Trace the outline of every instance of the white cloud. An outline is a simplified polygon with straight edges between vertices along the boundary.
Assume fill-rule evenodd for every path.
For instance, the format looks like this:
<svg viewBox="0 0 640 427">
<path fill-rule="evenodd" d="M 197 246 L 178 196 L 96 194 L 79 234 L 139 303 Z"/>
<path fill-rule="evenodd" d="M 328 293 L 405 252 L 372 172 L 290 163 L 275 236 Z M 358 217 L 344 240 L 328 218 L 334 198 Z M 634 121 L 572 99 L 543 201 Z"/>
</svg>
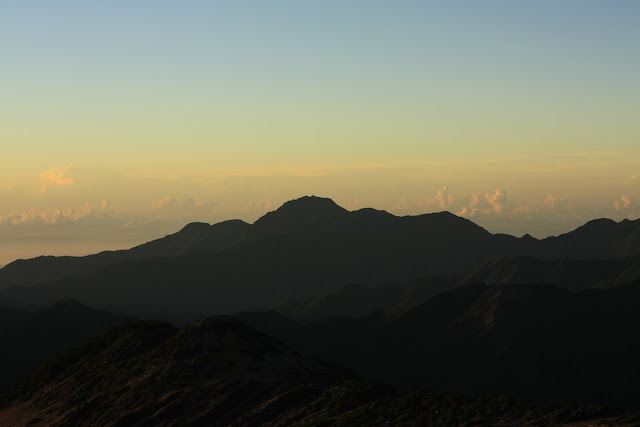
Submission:
<svg viewBox="0 0 640 427">
<path fill-rule="evenodd" d="M 616 211 L 618 211 L 626 209 L 630 207 L 631 203 L 631 199 L 629 195 L 622 195 L 620 199 L 613 202 L 614 207 Z"/>
<path fill-rule="evenodd" d="M 15 226 L 29 224 L 57 224 L 66 222 L 69 223 L 93 219 L 110 219 L 114 217 L 109 212 L 114 210 L 109 206 L 104 209 L 104 200 L 102 209 L 93 207 L 87 204 L 79 208 L 53 209 L 40 209 L 42 208 L 23 210 L 22 212 L 0 216 L 0 224 L 11 224 Z"/>
<path fill-rule="evenodd" d="M 201 221 L 211 222 L 217 203 L 209 201 L 205 201 L 197 197 L 188 197 L 184 198 L 173 196 L 167 196 L 151 203 L 152 210 L 157 216 L 167 218 L 183 218 L 192 221 L 196 220 Z"/>
<path fill-rule="evenodd" d="M 395 210 L 402 210 L 406 211 L 412 208 L 416 209 L 418 211 L 433 212 L 431 211 L 455 210 L 455 200 L 453 196 L 448 190 L 447 186 L 444 186 L 437 190 L 435 195 L 432 198 L 424 199 L 413 204 L 408 202 L 407 198 L 403 197 L 396 205 Z"/>
<path fill-rule="evenodd" d="M 503 213 L 507 203 L 507 197 L 506 190 L 500 190 L 496 189 L 493 194 L 485 193 L 485 197 L 494 210 L 498 215 Z"/>
<path fill-rule="evenodd" d="M 152 203 L 152 209 L 156 210 L 173 208 L 180 209 L 203 208 L 212 208 L 218 204 L 214 202 L 207 202 L 200 199 L 196 197 L 182 198 L 172 196 L 168 196 Z"/>
<path fill-rule="evenodd" d="M 70 178 L 64 176 L 70 167 L 71 166 L 63 166 L 47 170 L 40 173 L 40 177 L 42 181 L 40 189 L 42 192 L 46 192 L 51 186 L 62 186 L 74 184 L 74 180 Z"/>
<path fill-rule="evenodd" d="M 437 200 L 439 204 L 441 209 L 445 210 L 450 208 L 454 202 L 453 196 L 449 192 L 446 186 L 438 190 L 434 200 Z"/>
<path fill-rule="evenodd" d="M 568 201 L 566 196 L 548 194 L 548 196 L 544 199 L 543 204 L 544 206 L 552 211 L 560 211 L 568 209 Z"/>
</svg>

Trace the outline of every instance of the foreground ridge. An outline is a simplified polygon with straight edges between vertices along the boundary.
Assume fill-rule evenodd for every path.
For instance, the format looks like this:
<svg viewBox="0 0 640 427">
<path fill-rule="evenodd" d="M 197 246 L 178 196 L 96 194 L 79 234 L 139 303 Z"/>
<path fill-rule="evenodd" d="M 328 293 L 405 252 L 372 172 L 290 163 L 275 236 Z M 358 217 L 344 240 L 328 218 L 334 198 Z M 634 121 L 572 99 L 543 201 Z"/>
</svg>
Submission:
<svg viewBox="0 0 640 427">
<path fill-rule="evenodd" d="M 476 400 L 424 392 L 400 396 L 388 387 L 360 378 L 336 366 L 298 354 L 277 340 L 253 330 L 237 320 L 221 315 L 198 321 L 180 330 L 162 322 L 134 322 L 118 328 L 78 350 L 72 351 L 43 367 L 17 391 L 6 396 L 0 407 L 0 424 L 5 425 L 89 424 L 94 425 L 172 425 L 177 424 L 216 425 L 270 424 L 275 425 L 306 424 L 358 425 L 415 423 L 430 425 L 473 423 L 510 425 L 564 423 L 608 417 L 608 422 L 633 422 L 640 418 L 620 415 L 599 407 L 535 407 L 505 398 L 488 398 Z"/>
</svg>

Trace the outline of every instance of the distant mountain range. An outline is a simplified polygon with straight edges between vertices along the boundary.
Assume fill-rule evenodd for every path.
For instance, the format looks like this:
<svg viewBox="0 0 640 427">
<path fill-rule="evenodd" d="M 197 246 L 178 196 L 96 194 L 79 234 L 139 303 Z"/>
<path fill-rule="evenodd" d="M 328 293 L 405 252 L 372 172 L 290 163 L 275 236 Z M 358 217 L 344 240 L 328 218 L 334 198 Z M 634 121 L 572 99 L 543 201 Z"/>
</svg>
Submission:
<svg viewBox="0 0 640 427">
<path fill-rule="evenodd" d="M 78 424 L 155 425 L 326 424 L 337 425 L 380 424 L 454 425 L 464 423 L 510 425 L 576 423 L 639 423 L 637 389 L 640 380 L 640 310 L 640 220 L 616 222 L 604 219 L 592 221 L 567 234 L 543 239 L 492 234 L 470 221 L 446 212 L 401 218 L 372 208 L 349 212 L 328 199 L 306 197 L 286 203 L 250 225 L 238 220 L 213 224 L 194 223 L 169 236 L 124 251 L 106 252 L 84 257 L 45 257 L 16 261 L 0 269 L 0 392 L 9 391 L 0 401 L 0 425 Z M 133 317 L 161 320 L 131 322 Z"/>
<path fill-rule="evenodd" d="M 604 284 L 627 283 L 636 277 L 637 261 L 615 260 L 640 255 L 640 221 L 594 220 L 569 233 L 540 240 L 527 235 L 521 238 L 500 234 L 492 234 L 468 220 L 447 212 L 401 217 L 372 209 L 349 212 L 327 198 L 305 197 L 289 202 L 250 225 L 240 221 L 228 221 L 212 225 L 198 223 L 190 224 L 177 233 L 126 251 L 106 252 L 85 257 L 44 257 L 13 262 L 0 271 L 0 305 L 22 308 L 43 307 L 63 298 L 73 298 L 90 306 L 147 318 L 158 318 L 186 322 L 211 314 L 263 309 L 288 301 L 321 297 L 352 284 L 375 286 L 413 283 L 430 277 L 467 275 L 465 281 L 515 281 L 524 283 L 555 280 L 574 290 Z M 426 298 L 458 282 L 447 282 L 446 286 L 440 283 L 430 291 L 421 291 Z M 571 276 L 565 277 L 555 270 L 561 257 L 573 259 L 558 268 Z M 569 274 L 571 264 L 578 273 L 582 264 L 593 273 Z M 534 273 L 527 273 L 527 262 L 539 264 Z M 581 260 L 599 260 L 600 265 L 589 262 L 580 264 Z"/>
</svg>

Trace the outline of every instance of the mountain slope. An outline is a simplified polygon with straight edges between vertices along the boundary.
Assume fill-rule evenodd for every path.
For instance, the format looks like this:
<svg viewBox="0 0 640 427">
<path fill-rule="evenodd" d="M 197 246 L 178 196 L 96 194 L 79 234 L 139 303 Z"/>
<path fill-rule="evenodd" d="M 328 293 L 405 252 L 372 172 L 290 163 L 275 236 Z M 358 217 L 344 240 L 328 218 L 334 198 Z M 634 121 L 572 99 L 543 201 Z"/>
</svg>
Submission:
<svg viewBox="0 0 640 427">
<path fill-rule="evenodd" d="M 27 286 L 69 278 L 83 277 L 115 264 L 126 262 L 134 262 L 147 260 L 157 257 L 174 257 L 190 253 L 205 252 L 215 252 L 234 245 L 241 241 L 243 234 L 250 225 L 240 220 L 231 220 L 212 225 L 201 223 L 191 223 L 176 233 L 164 237 L 127 250 L 113 251 L 105 251 L 97 254 L 80 257 L 62 256 L 64 257 L 44 256 L 31 259 L 14 261 L 0 270 L 0 290 L 15 286 Z"/>
<path fill-rule="evenodd" d="M 425 392 L 399 396 L 388 387 L 353 376 L 347 371 L 325 362 L 300 355 L 276 340 L 227 317 L 218 316 L 201 320 L 180 330 L 161 322 L 134 322 L 116 329 L 78 350 L 70 352 L 42 367 L 16 391 L 0 400 L 0 425 L 117 425 L 336 425 L 340 426 L 401 424 L 426 425 L 494 425 L 535 425 L 574 422 L 611 417 L 615 412 L 592 407 L 534 407 L 509 399 L 488 398 L 473 400 Z M 620 421 L 633 422 L 640 418 L 618 414 L 618 418 L 608 418 L 608 422 Z"/>
<path fill-rule="evenodd" d="M 427 388 L 442 392 L 459 392 L 471 395 L 504 394 L 537 402 L 583 402 L 640 410 L 636 397 L 636 385 L 640 380 L 640 345 L 636 338 L 640 332 L 640 314 L 636 307 L 640 297 L 640 281 L 632 285 L 574 293 L 554 286 L 537 284 L 487 286 L 481 284 L 462 286 L 435 296 L 425 303 L 399 316 L 356 319 L 336 319 L 304 325 L 276 320 L 275 313 L 244 313 L 240 318 L 260 330 L 284 341 L 297 350 L 329 359 L 356 370 L 360 374 L 387 382 L 405 391 Z"/>
<path fill-rule="evenodd" d="M 385 285 L 403 283 L 440 275 L 454 275 L 491 260 L 519 254 L 547 259 L 554 254 L 605 259 L 638 253 L 640 221 L 595 221 L 567 235 L 542 240 L 492 234 L 468 220 L 447 212 L 401 217 L 370 209 L 348 212 L 328 199 L 306 197 L 287 203 L 250 226 L 240 222 L 228 222 L 209 227 L 205 224 L 193 224 L 177 234 L 130 251 L 133 255 L 92 273 L 87 273 L 85 267 L 73 268 L 74 274 L 86 273 L 83 277 L 60 279 L 29 287 L 14 287 L 0 292 L 0 305 L 26 308 L 39 308 L 63 298 L 74 298 L 90 306 L 142 317 L 167 319 L 184 322 L 210 314 L 265 309 L 286 300 L 303 299 L 325 295 L 349 284 Z M 52 258 L 51 263 L 59 270 L 52 277 L 68 274 L 69 269 Z M 17 264 L 9 269 L 16 278 L 21 270 Z M 227 229 L 214 238 L 212 230 Z M 77 258 L 72 262 L 82 264 L 86 258 Z M 35 260 L 30 269 L 38 270 Z M 27 274 L 26 285 L 33 278 Z"/>
<path fill-rule="evenodd" d="M 350 406 L 359 406 L 393 394 L 388 388 L 352 378 L 349 373 L 320 361 L 306 358 L 292 351 L 281 343 L 234 320 L 220 316 L 201 320 L 178 331 L 167 324 L 147 323 L 133 324 L 112 333 L 87 347 L 80 355 L 67 357 L 40 372 L 12 397 L 12 402 L 0 411 L 0 424 L 30 421 L 43 424 L 56 423 L 94 425 L 156 425 L 191 424 L 201 425 L 258 424 L 277 419 L 279 425 L 300 422 L 320 414 L 327 417 Z M 333 389 L 347 396 L 342 402 L 329 397 Z"/>
<path fill-rule="evenodd" d="M 334 292 L 325 295 L 298 300 L 289 300 L 274 305 L 270 308 L 288 317 L 303 322 L 309 322 L 325 320 L 332 318 L 347 317 L 355 318 L 372 315 L 380 315 L 386 313 L 399 313 L 419 305 L 435 295 L 458 285 L 458 279 L 455 275 L 417 280 L 406 283 L 374 287 L 354 284 L 344 286 Z"/>
<path fill-rule="evenodd" d="M 522 256 L 518 257 L 509 257 L 489 262 L 476 267 L 460 277 L 459 284 L 484 283 L 490 285 L 500 285 L 513 283 L 520 284 L 535 284 L 539 283 L 552 284 L 565 289 L 576 291 L 597 287 L 612 287 L 632 283 L 640 279 L 640 257 L 636 256 L 617 259 L 587 260 L 564 258 L 545 260 Z"/>
<path fill-rule="evenodd" d="M 5 309 L 0 309 L 0 341 L 3 349 L 0 353 L 0 392 L 6 391 L 23 379 L 40 364 L 56 355 L 66 351 L 70 348 L 81 344 L 90 339 L 100 335 L 109 329 L 131 319 L 124 316 L 106 312 L 97 311 L 71 300 L 65 300 L 35 312 L 30 312 Z"/>
</svg>

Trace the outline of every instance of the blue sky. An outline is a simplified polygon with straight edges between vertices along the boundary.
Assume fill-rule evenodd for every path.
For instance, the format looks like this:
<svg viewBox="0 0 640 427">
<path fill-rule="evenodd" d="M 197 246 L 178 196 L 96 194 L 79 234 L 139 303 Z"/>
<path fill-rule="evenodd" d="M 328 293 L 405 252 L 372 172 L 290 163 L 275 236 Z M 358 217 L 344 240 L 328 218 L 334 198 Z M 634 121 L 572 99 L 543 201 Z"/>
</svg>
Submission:
<svg viewBox="0 0 640 427">
<path fill-rule="evenodd" d="M 114 235 L 113 227 L 125 220 L 161 224 L 142 235 L 120 228 L 121 245 L 164 233 L 188 220 L 253 219 L 289 199 L 312 193 L 330 197 L 349 208 L 366 205 L 410 215 L 444 208 L 469 217 L 493 231 L 547 235 L 568 229 L 592 217 L 636 218 L 640 213 L 639 163 L 640 107 L 640 3 L 631 1 L 478 1 L 172 2 L 88 2 L 74 1 L 34 2 L 0 1 L 0 40 L 2 96 L 0 103 L 0 237 L 29 235 L 28 223 L 15 218 L 50 218 L 53 211 L 97 209 L 107 200 L 114 210 L 96 223 L 94 236 Z M 197 202 L 212 209 L 193 212 L 194 203 L 184 202 L 185 211 L 159 218 L 152 206 L 167 197 Z M 490 200 L 500 193 L 509 201 L 497 212 Z M 453 202 L 441 204 L 436 199 L 445 187 Z M 72 243 L 80 234 L 69 223 L 66 233 Z M 471 210 L 474 194 L 486 207 Z M 562 200 L 553 210 L 545 200 Z M 86 241 L 72 250 L 89 251 Z M 47 225 L 57 235 L 58 222 Z M 103 243 L 96 236 L 92 248 Z"/>
</svg>

